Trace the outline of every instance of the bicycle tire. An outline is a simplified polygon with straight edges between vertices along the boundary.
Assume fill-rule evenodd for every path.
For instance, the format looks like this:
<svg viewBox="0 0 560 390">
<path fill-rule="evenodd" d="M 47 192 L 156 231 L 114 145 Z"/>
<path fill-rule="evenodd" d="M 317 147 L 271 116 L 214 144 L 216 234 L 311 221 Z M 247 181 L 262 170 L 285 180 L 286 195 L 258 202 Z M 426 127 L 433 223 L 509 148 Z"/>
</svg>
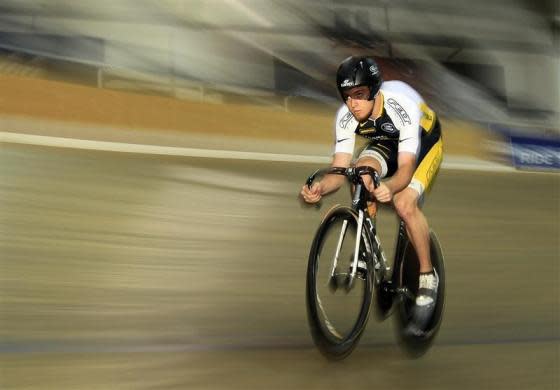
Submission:
<svg viewBox="0 0 560 390">
<path fill-rule="evenodd" d="M 444 258 L 440 243 L 435 233 L 430 230 L 430 253 L 432 264 L 438 273 L 439 279 L 438 293 L 433 316 L 424 333 L 420 335 L 414 335 L 405 331 L 410 321 L 412 308 L 414 304 L 413 300 L 402 296 L 399 301 L 398 308 L 395 318 L 396 322 L 397 334 L 400 344 L 411 357 L 419 357 L 425 354 L 431 346 L 440 328 L 442 322 L 445 305 L 445 275 Z M 415 297 L 418 288 L 419 268 L 418 258 L 410 241 L 406 238 L 405 248 L 402 260 L 396 270 L 398 287 L 405 287 L 409 289 Z"/>
<path fill-rule="evenodd" d="M 330 230 L 334 230 L 339 222 L 346 220 L 351 228 L 346 230 L 346 234 L 351 237 L 351 242 L 355 245 L 356 230 L 358 222 L 358 217 L 352 209 L 342 206 L 337 206 L 325 216 L 316 233 L 310 251 L 307 271 L 306 286 L 306 298 L 308 321 L 313 340 L 315 344 L 323 355 L 332 360 L 341 360 L 350 354 L 356 346 L 367 324 L 371 306 L 373 293 L 373 264 L 370 256 L 366 257 L 367 271 L 361 283 L 364 290 L 359 311 L 349 330 L 345 335 L 340 335 L 331 323 L 318 294 L 318 271 L 321 253 Z M 362 228 L 362 241 L 370 240 L 366 230 Z M 368 243 L 371 249 L 371 240 Z"/>
</svg>

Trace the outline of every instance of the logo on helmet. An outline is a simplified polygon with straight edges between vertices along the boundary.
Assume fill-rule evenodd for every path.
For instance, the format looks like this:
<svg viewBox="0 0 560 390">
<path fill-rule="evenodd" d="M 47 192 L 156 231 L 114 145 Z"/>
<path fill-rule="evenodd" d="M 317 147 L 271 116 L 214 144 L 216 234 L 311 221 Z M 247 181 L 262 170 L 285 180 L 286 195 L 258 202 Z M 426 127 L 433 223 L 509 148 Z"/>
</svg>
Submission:
<svg viewBox="0 0 560 390">
<path fill-rule="evenodd" d="M 343 88 L 350 87 L 354 86 L 354 82 L 353 81 L 349 79 L 345 79 L 341 84 L 340 87 Z"/>
<path fill-rule="evenodd" d="M 369 69 L 372 75 L 375 75 L 379 73 L 379 70 L 377 66 L 373 65 L 371 65 Z"/>
</svg>

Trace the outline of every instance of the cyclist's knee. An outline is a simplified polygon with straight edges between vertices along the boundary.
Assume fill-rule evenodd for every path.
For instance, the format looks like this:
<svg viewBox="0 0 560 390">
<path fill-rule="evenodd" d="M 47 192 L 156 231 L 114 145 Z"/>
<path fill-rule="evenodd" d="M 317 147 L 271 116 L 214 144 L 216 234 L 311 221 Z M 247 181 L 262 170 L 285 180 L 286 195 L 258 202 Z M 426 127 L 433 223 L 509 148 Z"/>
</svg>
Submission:
<svg viewBox="0 0 560 390">
<path fill-rule="evenodd" d="M 357 160 L 355 165 L 356 167 L 363 166 L 369 166 L 373 168 L 380 174 L 381 174 L 381 166 L 380 162 L 376 159 L 371 157 L 363 157 L 358 160 Z"/>
<path fill-rule="evenodd" d="M 376 159 L 369 157 L 362 157 L 355 164 L 356 167 L 367 166 L 374 168 L 379 174 L 381 171 L 381 167 L 380 163 Z M 373 192 L 374 188 L 373 181 L 369 175 L 362 175 L 362 179 L 368 191 Z"/>
<path fill-rule="evenodd" d="M 411 192 L 407 189 L 395 195 L 393 199 L 393 203 L 396 211 L 400 218 L 401 218 L 405 221 L 407 221 L 414 217 L 418 211 L 418 206 L 417 202 L 418 198 L 417 194 Z"/>
</svg>

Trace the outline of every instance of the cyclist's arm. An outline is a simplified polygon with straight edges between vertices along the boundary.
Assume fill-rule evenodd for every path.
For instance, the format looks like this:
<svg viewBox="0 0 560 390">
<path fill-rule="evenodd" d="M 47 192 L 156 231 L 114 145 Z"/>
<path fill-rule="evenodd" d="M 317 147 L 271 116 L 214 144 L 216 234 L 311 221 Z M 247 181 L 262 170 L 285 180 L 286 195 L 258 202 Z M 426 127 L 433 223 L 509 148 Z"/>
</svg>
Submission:
<svg viewBox="0 0 560 390">
<path fill-rule="evenodd" d="M 331 165 L 333 167 L 340 167 L 347 168 L 351 165 L 354 150 L 355 138 L 354 129 L 357 127 L 358 123 L 344 103 L 338 111 L 336 116 L 334 130 L 334 148 L 333 159 Z M 340 175 L 326 175 L 320 182 L 319 187 L 321 196 L 331 193 L 339 189 L 345 182 L 345 177 Z"/>
<path fill-rule="evenodd" d="M 416 156 L 414 153 L 406 152 L 399 152 L 398 155 L 398 168 L 394 175 L 389 179 L 385 183 L 393 195 L 401 191 L 407 187 L 411 181 L 416 167 Z"/>
<path fill-rule="evenodd" d="M 326 175 L 321 181 L 315 182 L 309 189 L 307 185 L 303 185 L 300 195 L 305 202 L 313 204 L 318 202 L 321 200 L 322 196 L 333 192 L 340 188 L 345 181 L 345 177 L 340 175 Z M 335 153 L 332 160 L 331 166 L 342 167 L 346 168 L 349 167 L 352 159 L 352 154 L 346 153 Z"/>
<path fill-rule="evenodd" d="M 416 166 L 416 157 L 419 152 L 420 146 L 420 120 L 421 114 L 417 103 L 405 96 L 399 97 L 399 104 L 403 110 L 407 113 L 407 117 L 403 127 L 400 130 L 397 162 L 398 166 L 396 173 L 386 182 L 388 188 L 393 195 L 405 189 L 411 182 Z"/>
<path fill-rule="evenodd" d="M 343 185 L 345 181 L 345 177 L 341 175 L 326 175 L 319 183 L 319 187 L 321 196 L 331 193 L 339 189 Z M 352 154 L 346 153 L 335 153 L 331 165 L 333 167 L 342 167 L 346 168 L 350 167 L 352 159 Z"/>
<path fill-rule="evenodd" d="M 334 137 L 335 137 L 333 158 L 331 166 L 342 167 L 346 168 L 350 166 L 352 159 L 354 148 L 355 137 L 354 130 L 358 124 L 344 103 L 337 112 L 334 129 Z M 345 177 L 340 175 L 327 175 L 319 181 L 314 183 L 310 189 L 305 184 L 301 191 L 301 195 L 306 202 L 313 203 L 319 202 L 322 196 L 333 192 L 339 189 L 345 181 Z"/>
</svg>

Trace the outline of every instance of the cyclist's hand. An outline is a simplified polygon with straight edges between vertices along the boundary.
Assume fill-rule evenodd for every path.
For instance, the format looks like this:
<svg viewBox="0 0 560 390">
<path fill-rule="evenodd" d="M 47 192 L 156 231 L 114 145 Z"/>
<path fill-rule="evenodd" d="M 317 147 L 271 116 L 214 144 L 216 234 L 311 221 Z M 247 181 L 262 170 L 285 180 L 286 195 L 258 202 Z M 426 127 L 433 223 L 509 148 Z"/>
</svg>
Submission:
<svg viewBox="0 0 560 390">
<path fill-rule="evenodd" d="M 307 185 L 303 186 L 301 191 L 300 194 L 304 201 L 311 204 L 318 203 L 321 199 L 322 198 L 321 191 L 321 187 L 319 182 L 313 184 L 310 189 Z"/>
<path fill-rule="evenodd" d="M 393 196 L 392 192 L 386 184 L 382 183 L 380 183 L 379 187 L 374 190 L 373 193 L 375 197 L 379 202 L 386 203 L 391 201 Z"/>
</svg>

